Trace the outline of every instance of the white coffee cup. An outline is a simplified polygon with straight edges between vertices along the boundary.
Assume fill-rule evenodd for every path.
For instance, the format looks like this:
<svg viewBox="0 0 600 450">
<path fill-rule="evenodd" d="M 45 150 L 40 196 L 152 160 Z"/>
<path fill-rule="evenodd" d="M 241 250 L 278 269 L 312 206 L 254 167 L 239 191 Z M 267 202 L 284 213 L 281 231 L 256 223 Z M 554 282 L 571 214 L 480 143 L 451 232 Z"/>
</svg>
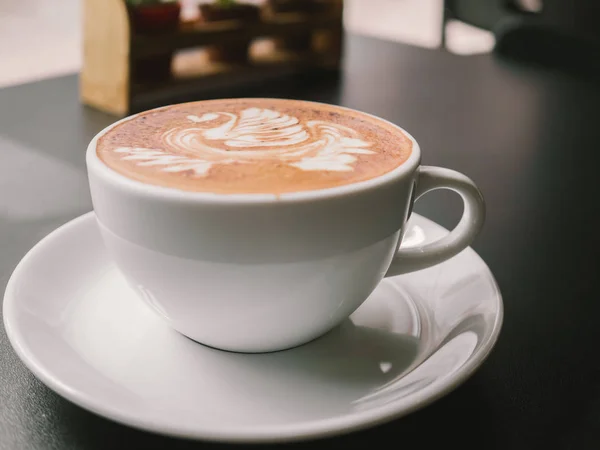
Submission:
<svg viewBox="0 0 600 450">
<path fill-rule="evenodd" d="M 359 307 L 383 278 L 422 269 L 446 260 L 466 248 L 481 229 L 485 215 L 484 199 L 475 184 L 468 177 L 449 169 L 420 165 L 420 146 L 405 130 L 399 129 L 413 141 L 412 153 L 408 160 L 392 171 L 369 180 L 328 189 L 280 194 L 217 194 L 189 192 L 146 184 L 129 179 L 106 166 L 97 156 L 96 143 L 114 124 L 97 134 L 87 149 L 87 165 L 94 210 L 106 246 L 120 270 L 137 293 L 175 329 L 197 342 L 220 349 L 243 352 L 262 352 L 286 349 L 311 341 L 338 325 Z M 463 216 L 455 229 L 439 241 L 418 247 L 399 249 L 404 227 L 415 200 L 434 189 L 449 189 L 458 193 L 464 201 Z"/>
</svg>

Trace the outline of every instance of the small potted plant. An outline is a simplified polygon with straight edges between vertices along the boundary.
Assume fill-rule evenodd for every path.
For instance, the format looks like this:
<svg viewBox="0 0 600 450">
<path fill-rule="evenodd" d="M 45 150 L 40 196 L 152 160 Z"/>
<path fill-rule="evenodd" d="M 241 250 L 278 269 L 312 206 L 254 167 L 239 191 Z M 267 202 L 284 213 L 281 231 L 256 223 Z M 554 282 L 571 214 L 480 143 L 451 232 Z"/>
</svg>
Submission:
<svg viewBox="0 0 600 450">
<path fill-rule="evenodd" d="M 178 29 L 180 21 L 181 6 L 178 0 L 126 0 L 131 26 L 134 33 L 152 35 L 174 33 Z M 161 80 L 168 79 L 171 75 L 171 64 L 173 56 L 173 52 L 163 54 L 146 58 L 136 61 L 132 69 L 134 73 L 134 77 L 139 80 Z"/>
<path fill-rule="evenodd" d="M 199 6 L 202 21 L 207 22 L 215 22 L 233 20 L 238 20 L 246 22 L 255 22 L 260 20 L 260 7 L 250 4 L 240 3 L 235 0 L 217 0 L 211 3 L 201 4 Z M 239 63 L 244 63 L 248 61 L 251 40 L 243 39 L 238 41 L 225 44 L 212 45 L 207 49 L 211 60 L 220 62 Z"/>
</svg>

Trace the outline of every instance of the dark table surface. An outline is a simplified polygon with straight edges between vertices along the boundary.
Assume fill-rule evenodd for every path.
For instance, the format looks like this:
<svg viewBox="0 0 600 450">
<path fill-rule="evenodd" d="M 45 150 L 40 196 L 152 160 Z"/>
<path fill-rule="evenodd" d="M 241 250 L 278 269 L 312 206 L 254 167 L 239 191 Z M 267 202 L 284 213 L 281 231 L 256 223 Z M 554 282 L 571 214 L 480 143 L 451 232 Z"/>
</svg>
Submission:
<svg viewBox="0 0 600 450">
<path fill-rule="evenodd" d="M 478 183 L 488 203 L 488 221 L 474 247 L 494 272 L 505 299 L 505 322 L 498 344 L 486 362 L 470 380 L 449 395 L 423 410 L 376 428 L 336 438 L 290 445 L 299 448 L 354 448 L 407 445 L 457 447 L 465 449 L 600 449 L 600 219 L 599 176 L 600 154 L 600 84 L 591 77 L 508 63 L 489 55 L 464 57 L 366 38 L 350 37 L 341 79 L 294 80 L 229 93 L 235 95 L 301 98 L 344 105 L 379 115 L 405 127 L 421 142 L 424 164 L 445 166 L 464 172 Z M 0 90 L 0 293 L 19 260 L 37 241 L 59 225 L 91 209 L 84 164 L 85 146 L 95 133 L 116 119 L 79 105 L 75 75 Z M 48 390 L 19 361 L 0 326 L 0 449 L 50 448 L 59 449 L 158 448 L 183 449 L 212 448 L 220 445 L 173 439 L 131 429 L 85 411 Z M 451 228 L 460 216 L 460 201 L 450 194 L 436 193 L 419 202 L 416 211 Z"/>
</svg>

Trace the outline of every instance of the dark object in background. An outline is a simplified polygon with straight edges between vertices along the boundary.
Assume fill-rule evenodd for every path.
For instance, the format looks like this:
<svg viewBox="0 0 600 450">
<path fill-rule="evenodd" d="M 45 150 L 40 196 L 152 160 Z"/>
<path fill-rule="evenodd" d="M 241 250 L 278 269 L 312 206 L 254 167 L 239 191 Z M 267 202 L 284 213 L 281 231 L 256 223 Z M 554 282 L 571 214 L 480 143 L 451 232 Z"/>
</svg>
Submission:
<svg viewBox="0 0 600 450">
<path fill-rule="evenodd" d="M 217 3 L 199 5 L 200 10 L 203 21 L 210 22 L 214 22 L 230 20 L 238 20 L 246 22 L 254 22 L 260 20 L 260 8 L 254 5 L 237 3 L 228 4 L 227 6 L 222 6 Z M 212 45 L 206 48 L 211 60 L 221 62 L 238 63 L 242 64 L 248 62 L 251 40 L 246 39 L 226 44 Z"/>
<path fill-rule="evenodd" d="M 175 32 L 179 28 L 180 19 L 181 5 L 177 1 L 164 3 L 159 1 L 136 4 L 128 4 L 128 11 L 133 29 L 135 33 L 150 35 L 157 35 L 171 33 Z M 170 52 L 141 59 L 135 62 L 132 68 L 134 78 L 141 81 L 160 81 L 165 80 L 171 77 L 171 68 L 174 52 Z"/>
<path fill-rule="evenodd" d="M 265 11 L 267 15 L 276 16 L 280 14 L 301 14 L 307 16 L 316 16 L 322 14 L 330 14 L 335 12 L 336 2 L 331 0 L 267 0 L 265 4 Z M 308 52 L 312 50 L 313 42 L 313 31 L 307 32 L 303 31 L 289 36 L 274 38 L 275 47 L 281 50 L 297 52 Z"/>
<path fill-rule="evenodd" d="M 314 14 L 317 3 L 313 0 L 267 0 L 266 7 L 268 12 L 272 14 L 289 13 Z M 276 38 L 274 41 L 276 47 L 280 49 L 300 51 L 306 51 L 310 50 L 312 39 L 312 33 L 302 32 L 290 37 L 282 38 Z"/>
<path fill-rule="evenodd" d="M 129 4 L 128 9 L 133 27 L 135 32 L 145 34 L 159 34 L 169 32 L 173 32 L 178 29 L 181 7 L 179 2 L 161 2 L 157 1 L 155 2 L 140 3 L 139 5 Z"/>
<path fill-rule="evenodd" d="M 267 0 L 267 6 L 272 12 L 277 13 L 284 13 L 295 12 L 310 13 L 314 11 L 316 3 L 314 0 Z"/>
<path fill-rule="evenodd" d="M 572 34 L 562 30 L 524 22 L 510 22 L 500 26 L 496 32 L 496 44 L 495 51 L 498 55 L 521 62 L 543 65 L 552 68 L 579 73 L 600 72 L 600 42 Z"/>
<path fill-rule="evenodd" d="M 560 69 L 589 72 L 600 70 L 600 2 L 594 0 L 445 0 L 444 5 L 443 37 L 447 20 L 456 19 L 493 32 L 496 39 L 495 52 L 503 57 L 527 63 L 541 64 Z M 445 47 L 445 37 L 442 43 Z"/>
</svg>

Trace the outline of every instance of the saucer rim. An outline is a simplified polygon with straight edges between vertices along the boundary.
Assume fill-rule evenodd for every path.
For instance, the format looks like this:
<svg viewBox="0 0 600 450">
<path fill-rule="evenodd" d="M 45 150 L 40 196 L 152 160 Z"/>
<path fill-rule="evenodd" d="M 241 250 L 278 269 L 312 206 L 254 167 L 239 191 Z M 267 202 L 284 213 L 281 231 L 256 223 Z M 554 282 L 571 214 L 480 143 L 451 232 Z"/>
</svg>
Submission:
<svg viewBox="0 0 600 450">
<path fill-rule="evenodd" d="M 235 443 L 282 443 L 324 438 L 361 430 L 390 422 L 431 404 L 449 393 L 465 382 L 485 361 L 497 342 L 504 320 L 504 305 L 499 287 L 490 269 L 480 256 L 470 246 L 463 251 L 469 251 L 485 271 L 494 292 L 497 313 L 490 332 L 462 366 L 452 374 L 438 383 L 433 383 L 408 396 L 375 408 L 343 416 L 286 425 L 235 427 L 196 426 L 192 428 L 188 425 L 180 427 L 145 419 L 140 419 L 103 405 L 96 400 L 97 396 L 73 389 L 52 374 L 52 370 L 40 362 L 33 351 L 24 344 L 18 329 L 18 310 L 15 287 L 23 272 L 27 270 L 29 262 L 45 251 L 45 247 L 53 241 L 71 233 L 73 229 L 86 226 L 88 222 L 95 221 L 95 213 L 91 211 L 69 221 L 55 229 L 34 245 L 18 263 L 10 277 L 5 290 L 3 305 L 3 322 L 10 343 L 22 362 L 47 387 L 78 406 L 103 418 L 141 430 L 179 438 Z M 421 215 L 412 213 L 430 226 L 446 231 L 444 227 Z"/>
</svg>

